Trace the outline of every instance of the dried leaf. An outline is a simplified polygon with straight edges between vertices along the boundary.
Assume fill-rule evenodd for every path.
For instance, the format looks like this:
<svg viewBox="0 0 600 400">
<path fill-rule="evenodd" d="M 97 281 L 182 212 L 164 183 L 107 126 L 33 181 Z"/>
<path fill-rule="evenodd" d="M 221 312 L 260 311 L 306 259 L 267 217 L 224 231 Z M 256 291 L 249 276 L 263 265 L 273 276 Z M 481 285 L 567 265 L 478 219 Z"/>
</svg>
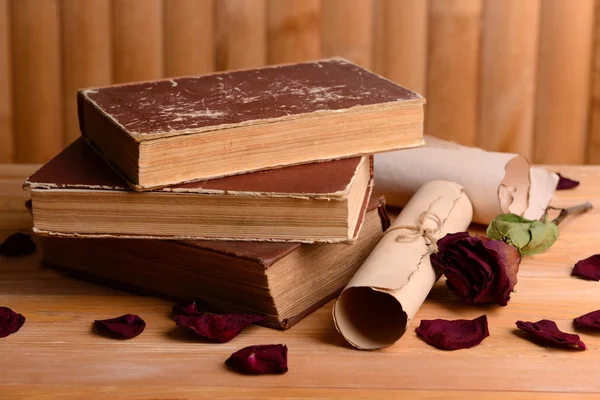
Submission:
<svg viewBox="0 0 600 400">
<path fill-rule="evenodd" d="M 116 318 L 101 320 L 95 320 L 94 325 L 99 332 L 109 336 L 121 338 L 132 338 L 137 336 L 144 331 L 146 324 L 144 320 L 137 315 L 127 314 Z"/>
<path fill-rule="evenodd" d="M 420 326 L 416 330 L 417 335 L 430 345 L 443 350 L 455 350 L 459 349 L 470 348 L 478 344 L 489 335 L 487 319 L 485 314 L 473 320 L 466 320 L 462 319 L 456 320 L 445 320 L 441 319 L 429 320 L 421 320 Z"/>
<path fill-rule="evenodd" d="M 563 190 L 572 189 L 578 186 L 579 186 L 580 182 L 578 181 L 573 180 L 563 176 L 559 173 L 556 174 L 559 176 L 559 180 L 557 184 L 556 190 Z"/>
<path fill-rule="evenodd" d="M 287 362 L 287 346 L 280 344 L 275 345 L 259 345 L 246 347 L 235 352 L 224 362 L 229 366 L 241 372 L 252 374 L 265 374 L 276 373 L 281 374 L 288 371 Z"/>
<path fill-rule="evenodd" d="M 33 241 L 30 235 L 25 234 L 21 233 L 15 233 L 7 238 L 0 246 L 0 255 L 7 257 L 13 257 L 24 256 L 29 255 L 35 253 L 36 249 L 36 245 Z"/>
<path fill-rule="evenodd" d="M 586 350 L 586 345 L 581 341 L 579 336 L 575 334 L 571 334 L 560 331 L 555 322 L 550 320 L 543 319 L 537 322 L 531 322 L 517 321 L 516 326 L 523 331 L 528 332 L 531 340 L 538 343 L 552 346 L 570 348 L 574 346 L 582 350 Z"/>
<path fill-rule="evenodd" d="M 556 241 L 559 236 L 559 231 L 558 226 L 554 223 L 549 221 L 529 220 L 515 214 L 502 214 L 492 220 L 486 231 L 486 236 L 491 239 L 497 240 L 501 240 L 517 248 L 521 254 L 526 255 L 538 254 L 548 249 Z"/>
<path fill-rule="evenodd" d="M 222 343 L 228 342 L 239 334 L 244 328 L 253 323 L 265 320 L 264 316 L 252 314 L 203 314 L 201 315 L 175 315 L 173 319 L 178 326 L 182 326 L 190 329 L 206 339 Z"/>
<path fill-rule="evenodd" d="M 573 321 L 576 328 L 581 329 L 600 330 L 600 309 L 595 311 L 591 312 L 576 318 Z"/>
<path fill-rule="evenodd" d="M 515 248 L 501 241 L 493 240 L 471 236 L 466 232 L 461 232 L 447 235 L 437 242 L 438 252 L 431 255 L 432 265 L 440 269 L 447 278 L 447 286 L 466 304 L 494 303 L 505 306 L 510 299 L 510 294 L 517 282 L 517 276 L 520 260 L 520 256 Z"/>
<path fill-rule="evenodd" d="M 572 275 L 580 277 L 589 280 L 600 281 L 600 254 L 596 254 L 583 260 L 578 261 L 575 265 L 572 271 Z"/>
<path fill-rule="evenodd" d="M 22 327 L 25 322 L 25 317 L 21 314 L 15 312 L 11 309 L 7 307 L 0 307 L 0 338 L 5 337 L 18 331 Z"/>
</svg>

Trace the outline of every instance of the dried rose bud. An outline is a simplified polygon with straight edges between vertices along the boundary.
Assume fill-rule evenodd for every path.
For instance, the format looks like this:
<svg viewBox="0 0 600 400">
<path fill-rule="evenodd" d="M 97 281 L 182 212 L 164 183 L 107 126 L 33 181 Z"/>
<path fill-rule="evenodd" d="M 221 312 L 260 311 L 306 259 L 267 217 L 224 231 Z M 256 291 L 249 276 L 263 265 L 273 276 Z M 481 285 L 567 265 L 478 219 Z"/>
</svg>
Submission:
<svg viewBox="0 0 600 400">
<path fill-rule="evenodd" d="M 421 320 L 420 326 L 416 330 L 417 335 L 430 345 L 443 350 L 455 350 L 459 349 L 470 348 L 478 344 L 489 335 L 487 319 L 485 314 L 473 320 L 466 320 L 462 319 L 456 320 L 445 320 L 441 319 L 429 320 Z"/>
<path fill-rule="evenodd" d="M 235 337 L 245 328 L 250 324 L 264 320 L 264 316 L 252 314 L 204 314 L 200 315 L 175 315 L 173 319 L 178 326 L 182 326 L 192 330 L 202 337 L 212 341 L 223 343 L 227 342 Z"/>
<path fill-rule="evenodd" d="M 259 345 L 246 347 L 237 351 L 230 356 L 225 362 L 229 366 L 241 372 L 252 374 L 284 373 L 288 371 L 287 362 L 287 346 L 280 344 L 275 345 Z"/>
<path fill-rule="evenodd" d="M 15 312 L 11 309 L 7 307 L 0 307 L 0 338 L 5 337 L 18 331 L 22 327 L 25 322 L 25 317 L 21 314 Z"/>
<path fill-rule="evenodd" d="M 576 318 L 573 320 L 574 324 L 577 329 L 600 330 L 600 309 L 595 311 L 591 312 Z"/>
<path fill-rule="evenodd" d="M 36 245 L 33 241 L 30 235 L 25 234 L 21 233 L 15 233 L 7 238 L 0 246 L 0 255 L 7 257 L 15 257 L 28 255 L 33 254 L 36 250 Z"/>
<path fill-rule="evenodd" d="M 199 310 L 197 302 L 193 302 L 188 304 L 183 305 L 177 304 L 173 305 L 172 310 L 173 315 L 179 315 L 196 316 L 204 314 L 203 312 Z"/>
<path fill-rule="evenodd" d="M 578 181 L 573 180 L 563 176 L 559 173 L 556 174 L 559 176 L 559 180 L 557 184 L 556 190 L 563 190 L 572 189 L 578 186 L 579 186 L 580 182 Z"/>
<path fill-rule="evenodd" d="M 600 253 L 587 258 L 583 260 L 578 261 L 575 265 L 572 271 L 572 276 L 577 276 L 589 280 L 600 281 Z"/>
<path fill-rule="evenodd" d="M 582 350 L 586 350 L 586 345 L 581 341 L 579 336 L 575 334 L 570 334 L 560 331 L 555 322 L 550 320 L 544 319 L 534 323 L 532 322 L 517 321 L 516 326 L 523 331 L 528 332 L 531 340 L 544 345 L 548 345 L 558 347 L 564 347 L 568 348 L 575 346 Z"/>
<path fill-rule="evenodd" d="M 101 320 L 95 320 L 94 325 L 99 332 L 113 337 L 124 338 L 132 338 L 137 336 L 143 332 L 146 326 L 145 321 L 137 315 L 127 314 L 116 318 Z"/>
<path fill-rule="evenodd" d="M 447 278 L 447 286 L 466 304 L 494 303 L 505 306 L 510 299 L 510 294 L 517 282 L 517 275 L 521 256 L 515 248 L 501 241 L 471 236 L 466 232 L 448 234 L 437 242 L 438 252 L 431 255 L 432 265 L 440 269 Z"/>
</svg>

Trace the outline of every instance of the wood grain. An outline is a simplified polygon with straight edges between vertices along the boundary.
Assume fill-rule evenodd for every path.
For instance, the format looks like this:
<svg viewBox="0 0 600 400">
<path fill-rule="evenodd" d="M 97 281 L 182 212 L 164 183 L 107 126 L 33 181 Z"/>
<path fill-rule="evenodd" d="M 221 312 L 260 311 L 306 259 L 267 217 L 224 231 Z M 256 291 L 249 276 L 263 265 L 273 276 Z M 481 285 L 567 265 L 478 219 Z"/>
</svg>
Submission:
<svg viewBox="0 0 600 400">
<path fill-rule="evenodd" d="M 371 68 L 372 61 L 373 15 L 373 8 L 372 1 L 366 0 L 322 0 L 322 56 L 327 57 L 343 57 L 366 68 Z"/>
<path fill-rule="evenodd" d="M 467 145 L 475 145 L 477 140 L 478 116 L 478 81 L 480 26 L 482 7 L 482 0 L 429 0 L 429 25 L 427 85 L 427 99 L 425 129 L 428 134 Z"/>
<path fill-rule="evenodd" d="M 259 67 L 265 65 L 267 61 L 267 27 L 266 23 L 267 5 L 266 0 L 217 0 L 217 70 L 223 70 Z"/>
<path fill-rule="evenodd" d="M 401 85 L 426 96 L 425 88 L 427 68 L 426 64 L 427 56 L 427 2 L 410 0 L 376 0 L 374 4 L 375 12 L 374 62 L 373 67 L 375 72 Z"/>
<path fill-rule="evenodd" d="M 290 63 L 316 59 L 320 59 L 321 41 L 321 0 L 269 0 L 268 7 L 268 64 Z"/>
<path fill-rule="evenodd" d="M 21 1 L 11 1 L 11 51 L 12 90 L 15 154 L 14 159 L 18 162 L 46 162 L 63 148 L 61 87 L 60 54 L 60 39 L 58 0 L 23 0 Z"/>
<path fill-rule="evenodd" d="M 443 280 L 437 283 L 409 329 L 396 345 L 380 351 L 362 352 L 349 347 L 333 326 L 330 302 L 285 333 L 252 325 L 231 342 L 223 344 L 206 343 L 177 331 L 169 317 L 171 303 L 150 297 L 136 296 L 73 279 L 39 266 L 40 252 L 34 256 L 0 260 L 0 288 L 4 305 L 24 314 L 28 320 L 19 332 L 3 339 L 0 366 L 3 372 L 0 388 L 3 398 L 80 399 L 150 399 L 249 398 L 272 399 L 288 398 L 439 399 L 598 399 L 600 383 L 596 378 L 600 351 L 600 335 L 579 331 L 588 351 L 572 351 L 538 346 L 515 333 L 515 320 L 554 319 L 562 330 L 573 333 L 572 318 L 598 308 L 600 284 L 570 277 L 573 263 L 598 251 L 600 212 L 598 207 L 587 214 L 575 217 L 561 224 L 561 236 L 551 249 L 540 255 L 525 257 L 521 263 L 516 291 L 507 307 L 470 307 L 463 305 L 446 289 Z M 449 353 L 425 345 L 413 332 L 420 319 L 440 319 L 473 318 L 483 314 L 488 315 L 490 336 L 474 348 Z M 236 374 L 222 365 L 230 353 L 246 345 L 284 342 L 289 348 L 289 373 L 282 375 L 257 377 Z M 587 201 L 600 204 L 600 167 L 547 166 L 582 182 L 576 190 L 558 192 L 553 204 L 561 207 Z M 113 317 L 129 312 L 140 314 L 148 324 L 143 334 L 133 340 L 117 341 L 94 335 L 90 326 L 94 319 Z M 14 194 L 26 195 L 20 189 L 21 182 L 36 166 L 0 166 L 0 227 L 21 211 L 2 206 Z M 0 230 L 0 241 L 14 230 Z"/>
<path fill-rule="evenodd" d="M 84 2 L 77 0 L 61 0 L 62 53 L 62 72 L 65 143 L 70 143 L 80 136 L 77 112 L 77 106 L 76 93 L 78 89 L 93 86 L 98 86 L 110 84 L 112 79 L 112 56 L 110 36 L 111 18 L 110 0 L 88 0 Z"/>
<path fill-rule="evenodd" d="M 484 2 L 479 91 L 480 110 L 478 136 L 478 145 L 486 150 L 518 153 L 530 159 L 533 154 L 533 131 L 535 82 L 540 4 L 540 0 L 531 0 L 524 2 L 520 0 L 506 0 L 502 1 L 488 0 Z"/>
<path fill-rule="evenodd" d="M 542 6 L 536 101 L 534 162 L 549 162 L 571 164 L 580 164 L 585 161 L 590 75 L 594 5 L 594 0 L 584 0 L 573 2 L 566 0 L 544 0 Z"/>
<path fill-rule="evenodd" d="M 591 80 L 589 112 L 590 112 L 587 140 L 587 162 L 591 164 L 600 164 L 600 1 L 596 1 L 594 15 L 594 29 Z"/>
<path fill-rule="evenodd" d="M 164 3 L 164 19 L 165 52 L 164 56 L 165 66 L 165 75 L 170 77 L 202 74 L 211 72 L 215 70 L 215 25 L 214 21 L 215 9 L 213 0 L 169 0 Z"/>
<path fill-rule="evenodd" d="M 117 83 L 155 79 L 163 76 L 163 5 L 162 0 L 113 0 L 112 14 L 113 28 L 112 38 L 113 42 L 113 81 Z"/>
<path fill-rule="evenodd" d="M 11 64 L 10 35 L 9 0 L 0 0 L 0 89 L 0 121 L 0 163 L 12 161 L 14 152 L 12 112 L 12 97 Z"/>
</svg>

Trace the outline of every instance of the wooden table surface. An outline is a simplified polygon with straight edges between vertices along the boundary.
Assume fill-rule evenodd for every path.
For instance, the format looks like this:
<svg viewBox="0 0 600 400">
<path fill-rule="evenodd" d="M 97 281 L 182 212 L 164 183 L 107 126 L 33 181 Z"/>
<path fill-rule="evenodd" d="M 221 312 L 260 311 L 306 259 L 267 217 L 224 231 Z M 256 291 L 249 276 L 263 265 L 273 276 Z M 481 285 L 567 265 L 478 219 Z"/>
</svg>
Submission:
<svg viewBox="0 0 600 400">
<path fill-rule="evenodd" d="M 577 399 L 600 398 L 600 334 L 581 334 L 588 351 L 576 351 L 539 347 L 516 334 L 515 320 L 553 319 L 563 331 L 573 332 L 572 318 L 600 308 L 600 283 L 570 277 L 574 262 L 600 251 L 600 167 L 550 167 L 582 182 L 576 190 L 559 192 L 552 205 L 566 206 L 589 200 L 599 206 L 586 215 L 566 220 L 561 226 L 561 237 L 548 252 L 523 259 L 515 292 L 507 307 L 469 307 L 461 305 L 446 289 L 442 281 L 437 283 L 409 329 L 396 345 L 380 351 L 367 352 L 351 349 L 333 327 L 330 302 L 285 333 L 253 325 L 227 344 L 200 343 L 173 335 L 174 324 L 169 316 L 171 303 L 156 298 L 137 296 L 72 279 L 39 266 L 40 254 L 18 259 L 0 259 L 0 306 L 7 306 L 25 315 L 28 320 L 19 332 L 0 340 L 0 398 L 85 399 L 128 399 L 257 398 L 312 398 L 508 399 Z M 474 318 L 484 313 L 488 315 L 490 336 L 475 348 L 448 352 L 438 350 L 425 344 L 413 333 L 420 319 L 448 318 Z M 229 370 L 222 364 L 232 352 L 249 344 L 285 343 L 289 348 L 289 373 L 275 376 L 243 376 Z M 0 241 L 13 231 L 30 229 L 30 217 L 22 206 L 28 194 L 20 189 L 21 182 L 36 166 L 0 165 Z M 106 339 L 91 333 L 91 321 L 125 314 L 137 313 L 147 321 L 147 328 L 139 337 L 126 341 Z"/>
</svg>

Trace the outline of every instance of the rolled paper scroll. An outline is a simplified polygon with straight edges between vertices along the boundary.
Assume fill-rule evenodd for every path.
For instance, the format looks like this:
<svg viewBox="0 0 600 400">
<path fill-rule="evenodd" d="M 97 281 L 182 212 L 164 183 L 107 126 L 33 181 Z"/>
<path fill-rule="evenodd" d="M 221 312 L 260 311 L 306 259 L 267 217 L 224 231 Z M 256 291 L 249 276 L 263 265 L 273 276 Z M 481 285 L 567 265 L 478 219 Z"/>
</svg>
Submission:
<svg viewBox="0 0 600 400">
<path fill-rule="evenodd" d="M 427 146 L 375 155 L 375 195 L 384 195 L 389 205 L 402 207 L 423 183 L 438 179 L 448 180 L 461 184 L 472 202 L 474 211 L 473 222 L 487 224 L 501 213 L 513 213 L 529 219 L 538 219 L 542 217 L 555 192 L 558 176 L 540 167 L 532 167 L 525 158 L 517 154 L 490 152 L 477 148 L 463 146 L 436 138 L 426 136 Z"/>
<path fill-rule="evenodd" d="M 333 307 L 333 317 L 337 329 L 349 343 L 360 349 L 371 350 L 386 347 L 395 343 L 404 333 L 433 286 L 440 276 L 440 271 L 435 269 L 430 262 L 430 254 L 435 248 L 436 240 L 447 234 L 466 230 L 472 219 L 472 204 L 461 186 L 453 182 L 443 181 L 432 181 L 423 185 L 414 195 L 342 292 Z"/>
</svg>

